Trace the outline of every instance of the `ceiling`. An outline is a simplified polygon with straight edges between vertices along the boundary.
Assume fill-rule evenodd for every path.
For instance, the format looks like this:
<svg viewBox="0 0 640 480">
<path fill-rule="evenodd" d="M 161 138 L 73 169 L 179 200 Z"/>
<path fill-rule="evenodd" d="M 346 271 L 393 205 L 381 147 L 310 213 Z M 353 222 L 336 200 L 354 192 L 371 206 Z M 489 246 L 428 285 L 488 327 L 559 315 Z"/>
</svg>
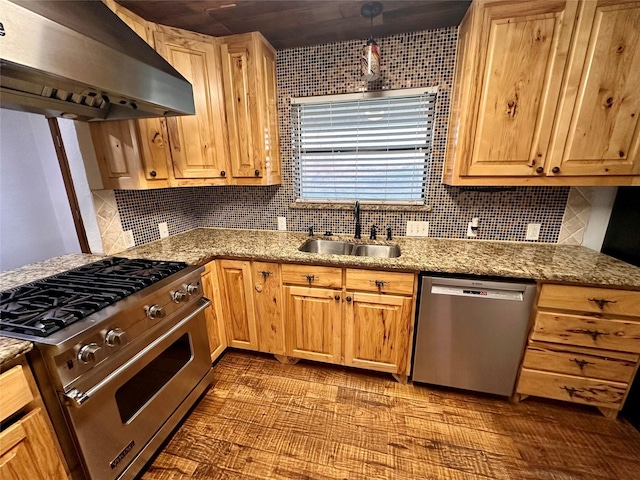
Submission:
<svg viewBox="0 0 640 480">
<path fill-rule="evenodd" d="M 368 2 L 329 0 L 286 1 L 268 0 L 257 1 L 239 0 L 193 0 L 177 1 L 155 0 L 117 0 L 126 8 L 150 21 L 215 36 L 221 36 L 256 31 L 261 32 L 276 49 L 290 48 L 349 40 L 369 38 L 370 32 L 370 19 L 361 16 L 361 6 Z M 373 19 L 373 34 L 377 38 L 389 35 L 459 25 L 471 2 L 466 0 L 424 0 L 414 1 L 388 0 L 383 3 L 384 12 Z"/>
</svg>

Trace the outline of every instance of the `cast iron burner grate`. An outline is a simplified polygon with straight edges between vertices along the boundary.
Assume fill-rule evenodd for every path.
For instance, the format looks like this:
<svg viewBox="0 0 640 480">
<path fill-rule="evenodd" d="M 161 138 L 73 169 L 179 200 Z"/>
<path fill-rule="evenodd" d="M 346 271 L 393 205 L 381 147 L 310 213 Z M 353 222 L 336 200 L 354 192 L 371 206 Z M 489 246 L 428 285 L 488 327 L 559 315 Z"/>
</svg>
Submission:
<svg viewBox="0 0 640 480">
<path fill-rule="evenodd" d="M 181 262 L 170 262 L 151 260 L 111 257 L 5 291 L 0 292 L 0 329 L 4 331 L 45 337 L 70 325 L 142 289 L 185 268 L 188 264 Z"/>
</svg>

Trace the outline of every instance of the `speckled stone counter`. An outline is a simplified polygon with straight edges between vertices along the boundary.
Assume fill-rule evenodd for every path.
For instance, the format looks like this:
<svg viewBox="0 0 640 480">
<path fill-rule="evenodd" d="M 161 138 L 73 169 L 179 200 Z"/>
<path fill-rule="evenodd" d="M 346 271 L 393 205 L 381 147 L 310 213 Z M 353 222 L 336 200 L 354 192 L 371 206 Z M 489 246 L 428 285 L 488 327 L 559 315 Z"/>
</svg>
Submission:
<svg viewBox="0 0 640 480">
<path fill-rule="evenodd" d="M 0 336 L 0 366 L 11 360 L 27 353 L 32 349 L 32 342 L 8 338 Z"/>
<path fill-rule="evenodd" d="M 421 239 L 400 237 L 390 242 L 400 246 L 401 256 L 393 259 L 305 253 L 297 249 L 309 237 L 303 233 L 256 230 L 208 229 L 199 228 L 117 254 L 125 257 L 181 261 L 193 264 L 203 264 L 215 258 L 240 258 L 267 261 L 397 270 L 497 276 L 640 289 L 640 268 L 628 264 L 584 247 L 528 243 L 425 238 Z M 337 238 L 353 240 L 347 236 L 333 236 Z"/>
<path fill-rule="evenodd" d="M 68 254 L 32 264 L 26 265 L 20 268 L 0 273 L 0 291 L 5 290 L 27 283 L 43 278 L 102 259 L 105 255 L 81 254 Z"/>
</svg>

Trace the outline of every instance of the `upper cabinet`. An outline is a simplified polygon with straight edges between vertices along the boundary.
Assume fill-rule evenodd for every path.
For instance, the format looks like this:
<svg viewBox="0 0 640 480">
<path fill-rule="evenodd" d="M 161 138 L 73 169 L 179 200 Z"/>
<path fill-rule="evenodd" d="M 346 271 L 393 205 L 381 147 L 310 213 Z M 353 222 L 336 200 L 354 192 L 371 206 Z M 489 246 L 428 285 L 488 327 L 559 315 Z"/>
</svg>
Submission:
<svg viewBox="0 0 640 480">
<path fill-rule="evenodd" d="M 276 71 L 276 52 L 259 32 L 223 37 L 221 41 L 222 70 L 224 78 L 225 101 L 230 144 L 232 184 L 276 184 L 281 183 L 277 108 Z"/>
<path fill-rule="evenodd" d="M 169 27 L 158 26 L 154 34 L 156 49 L 170 64 L 192 84 L 196 114 L 192 115 L 166 118 L 175 185 L 192 185 L 191 179 L 225 179 L 229 152 L 222 91 L 219 50 L 214 38 Z"/>
<path fill-rule="evenodd" d="M 153 47 L 181 74 L 192 84 L 196 115 L 124 121 L 92 122 L 90 127 L 104 189 L 140 189 L 205 185 L 269 185 L 281 183 L 275 61 L 275 51 L 260 34 L 254 33 L 218 38 L 148 22 L 114 2 L 107 0 L 107 4 L 124 22 Z"/>
<path fill-rule="evenodd" d="M 640 72 L 640 3 L 620 0 L 600 1 L 551 0 L 507 3 L 489 0 L 473 2 L 460 28 L 443 183 L 456 185 L 640 185 L 640 159 L 637 117 L 640 113 L 640 96 L 635 88 Z"/>
</svg>

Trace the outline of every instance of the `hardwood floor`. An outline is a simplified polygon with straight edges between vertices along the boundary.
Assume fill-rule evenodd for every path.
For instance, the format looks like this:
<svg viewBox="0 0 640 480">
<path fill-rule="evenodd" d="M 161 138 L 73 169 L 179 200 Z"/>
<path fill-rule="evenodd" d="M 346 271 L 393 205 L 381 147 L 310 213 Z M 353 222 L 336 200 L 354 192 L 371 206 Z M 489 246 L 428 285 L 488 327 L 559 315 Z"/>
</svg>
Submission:
<svg viewBox="0 0 640 480">
<path fill-rule="evenodd" d="M 229 351 L 214 368 L 216 382 L 143 474 L 142 480 L 214 479 L 359 480 L 396 479 L 640 479 L 640 434 L 625 421 L 607 419 L 594 409 L 528 399 L 520 404 L 512 404 L 503 399 L 417 385 L 401 385 L 390 376 L 316 363 L 281 364 L 271 356 Z"/>
</svg>

